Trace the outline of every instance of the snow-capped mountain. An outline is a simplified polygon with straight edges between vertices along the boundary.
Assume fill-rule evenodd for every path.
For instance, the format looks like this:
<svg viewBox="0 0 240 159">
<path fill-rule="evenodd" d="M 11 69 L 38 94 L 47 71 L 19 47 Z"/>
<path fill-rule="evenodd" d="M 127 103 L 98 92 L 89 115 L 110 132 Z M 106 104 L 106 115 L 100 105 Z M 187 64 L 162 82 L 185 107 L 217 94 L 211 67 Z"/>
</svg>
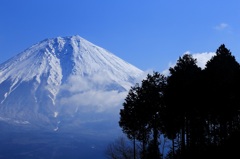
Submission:
<svg viewBox="0 0 240 159">
<path fill-rule="evenodd" d="M 118 111 L 119 107 L 122 103 L 129 89 L 144 72 L 128 63 L 106 50 L 100 47 L 95 45 L 79 36 L 72 36 L 68 37 L 60 37 L 44 40 L 32 46 L 16 56 L 1 64 L 0 65 L 0 121 L 21 125 L 35 125 L 39 124 L 50 125 L 57 131 L 58 125 L 66 121 L 72 121 L 74 117 L 89 118 L 88 115 L 93 113 L 96 115 L 105 112 Z M 94 117 L 90 118 L 94 120 L 100 120 Z"/>
</svg>

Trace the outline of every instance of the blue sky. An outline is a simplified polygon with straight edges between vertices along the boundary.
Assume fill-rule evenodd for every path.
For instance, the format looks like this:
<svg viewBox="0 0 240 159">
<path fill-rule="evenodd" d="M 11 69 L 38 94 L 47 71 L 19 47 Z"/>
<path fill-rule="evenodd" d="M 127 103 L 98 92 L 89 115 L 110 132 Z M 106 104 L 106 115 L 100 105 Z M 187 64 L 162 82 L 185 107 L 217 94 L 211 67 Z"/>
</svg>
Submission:
<svg viewBox="0 0 240 159">
<path fill-rule="evenodd" d="M 193 54 L 199 53 L 214 52 L 221 44 L 225 44 L 239 62 L 240 60 L 240 1 L 238 0 L 173 0 L 114 0 L 53 0 L 0 0 L 0 63 L 1 63 L 21 52 L 32 45 L 47 38 L 51 38 L 61 36 L 79 35 L 89 41 L 108 50 L 119 57 L 128 62 L 143 70 L 153 69 L 160 72 L 168 68 L 170 63 L 173 63 L 187 51 Z"/>
</svg>

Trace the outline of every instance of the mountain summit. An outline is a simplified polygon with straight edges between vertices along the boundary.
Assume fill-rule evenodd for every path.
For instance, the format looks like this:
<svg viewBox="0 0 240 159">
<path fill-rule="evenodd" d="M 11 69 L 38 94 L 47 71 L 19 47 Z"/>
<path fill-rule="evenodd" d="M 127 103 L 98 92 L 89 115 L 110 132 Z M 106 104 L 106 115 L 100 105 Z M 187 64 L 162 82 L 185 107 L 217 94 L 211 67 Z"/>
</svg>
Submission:
<svg viewBox="0 0 240 159">
<path fill-rule="evenodd" d="M 79 36 L 70 36 L 68 37 L 60 37 L 44 40 L 34 45 L 0 65 L 0 121 L 21 125 L 34 125 L 42 123 L 54 125 L 54 130 L 58 129 L 58 124 L 65 120 L 69 120 L 70 117 L 83 116 L 90 113 L 95 113 L 108 112 L 114 110 L 123 100 L 128 90 L 144 72 L 128 63 L 106 50 L 100 47 L 95 45 Z"/>
</svg>

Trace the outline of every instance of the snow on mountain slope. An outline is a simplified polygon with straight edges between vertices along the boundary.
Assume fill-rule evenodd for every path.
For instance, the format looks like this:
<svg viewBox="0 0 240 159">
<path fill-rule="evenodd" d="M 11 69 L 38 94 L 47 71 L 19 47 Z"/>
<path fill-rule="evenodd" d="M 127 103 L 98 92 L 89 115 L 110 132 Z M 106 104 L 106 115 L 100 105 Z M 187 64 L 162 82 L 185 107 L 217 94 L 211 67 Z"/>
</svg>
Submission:
<svg viewBox="0 0 240 159">
<path fill-rule="evenodd" d="M 121 103 L 125 97 L 129 89 L 143 73 L 141 70 L 119 58 L 105 49 L 95 45 L 79 36 L 71 36 L 69 37 L 59 37 L 45 40 L 38 43 L 0 65 L 0 120 L 23 124 L 28 124 L 41 122 L 59 124 L 61 115 L 65 119 L 71 116 L 84 116 L 83 114 L 87 112 L 103 112 L 116 109 Z"/>
</svg>

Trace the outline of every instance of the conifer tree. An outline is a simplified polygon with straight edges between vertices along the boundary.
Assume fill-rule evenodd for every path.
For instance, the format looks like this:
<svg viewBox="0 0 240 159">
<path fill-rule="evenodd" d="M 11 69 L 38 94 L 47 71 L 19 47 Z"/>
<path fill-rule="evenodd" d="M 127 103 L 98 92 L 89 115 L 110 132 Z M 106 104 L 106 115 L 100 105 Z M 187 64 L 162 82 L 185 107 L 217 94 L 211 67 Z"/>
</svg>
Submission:
<svg viewBox="0 0 240 159">
<path fill-rule="evenodd" d="M 208 130 L 210 130 L 209 134 L 214 134 L 213 139 L 213 144 L 223 144 L 231 133 L 236 130 L 233 129 L 239 127 L 239 105 L 240 107 L 239 99 L 240 95 L 239 91 L 240 87 L 240 68 L 239 64 L 231 53 L 229 49 L 228 50 L 223 43 L 217 50 L 215 55 L 208 61 L 204 70 L 204 75 L 206 87 L 205 105 L 206 105 L 209 115 L 209 126 Z"/>
<path fill-rule="evenodd" d="M 137 107 L 139 104 L 140 103 L 139 98 L 140 87 L 138 83 L 133 87 L 131 87 L 123 105 L 123 109 L 120 109 L 120 118 L 119 125 L 122 129 L 122 131 L 126 134 L 129 139 L 133 140 L 134 148 L 134 159 L 136 159 L 136 140 L 142 141 L 144 144 L 146 139 L 144 129 L 146 125 L 146 124 L 142 122 L 141 117 L 140 115 L 139 117 L 139 110 L 137 110 Z"/>
<path fill-rule="evenodd" d="M 123 132 L 127 134 L 129 138 L 134 140 L 136 139 L 142 143 L 142 155 L 141 155 L 143 159 L 147 158 L 152 157 L 156 159 L 160 158 L 159 145 L 159 138 L 161 127 L 161 123 L 160 116 L 161 108 L 164 106 L 162 100 L 163 90 L 166 84 L 166 78 L 162 75 L 154 71 L 153 75 L 148 74 L 146 79 L 142 80 L 141 86 L 137 85 L 131 88 L 123 104 L 124 108 L 120 110 L 120 119 L 119 124 L 122 128 Z M 147 146 L 149 146 L 152 148 L 147 149 Z"/>
<path fill-rule="evenodd" d="M 167 88 L 164 95 L 165 96 L 166 104 L 165 115 L 167 116 L 165 120 L 165 124 L 166 132 L 172 140 L 175 138 L 177 133 L 181 134 L 181 142 L 180 149 L 182 154 L 184 155 L 186 150 L 186 146 L 189 146 L 191 142 L 191 138 L 195 134 L 191 134 L 192 130 L 197 129 L 193 123 L 195 117 L 197 117 L 192 115 L 198 113 L 195 112 L 197 104 L 192 101 L 196 101 L 198 95 L 196 86 L 199 82 L 198 83 L 198 78 L 201 71 L 201 68 L 197 66 L 197 62 L 190 54 L 186 54 L 179 58 L 179 59 L 174 67 L 169 69 L 170 73 L 167 80 Z"/>
</svg>

